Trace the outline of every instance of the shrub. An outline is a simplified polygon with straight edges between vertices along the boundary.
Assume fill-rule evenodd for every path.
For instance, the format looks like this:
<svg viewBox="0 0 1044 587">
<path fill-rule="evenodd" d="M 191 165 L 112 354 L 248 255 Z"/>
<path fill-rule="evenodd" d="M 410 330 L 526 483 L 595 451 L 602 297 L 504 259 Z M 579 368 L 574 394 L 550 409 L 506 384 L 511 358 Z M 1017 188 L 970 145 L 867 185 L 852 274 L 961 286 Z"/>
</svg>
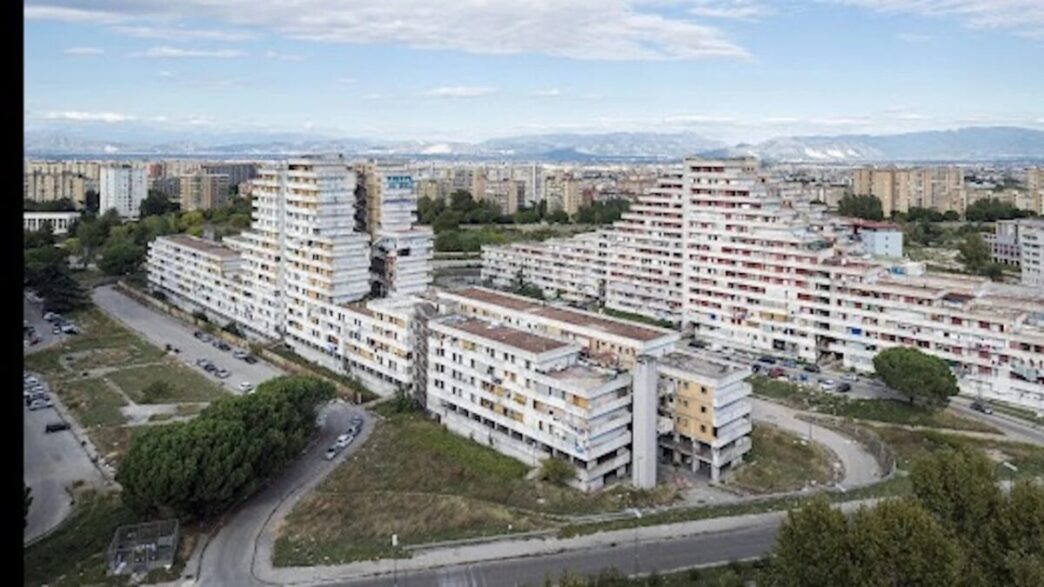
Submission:
<svg viewBox="0 0 1044 587">
<path fill-rule="evenodd" d="M 549 483 L 556 485 L 565 485 L 576 476 L 576 472 L 573 466 L 561 459 L 555 458 L 548 458 L 543 461 L 540 470 L 540 478 Z"/>
</svg>

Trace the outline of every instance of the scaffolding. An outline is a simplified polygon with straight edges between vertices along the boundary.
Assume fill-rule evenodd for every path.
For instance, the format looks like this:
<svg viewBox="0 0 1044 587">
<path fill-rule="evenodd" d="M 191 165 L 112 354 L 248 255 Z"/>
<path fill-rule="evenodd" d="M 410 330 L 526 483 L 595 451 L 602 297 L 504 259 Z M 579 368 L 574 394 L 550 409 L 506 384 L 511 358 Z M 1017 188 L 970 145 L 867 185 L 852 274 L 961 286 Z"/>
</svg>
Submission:
<svg viewBox="0 0 1044 587">
<path fill-rule="evenodd" d="M 176 519 L 118 527 L 107 551 L 107 561 L 109 573 L 115 575 L 123 575 L 145 573 L 160 567 L 170 568 L 173 563 L 179 536 L 179 524 Z"/>
</svg>

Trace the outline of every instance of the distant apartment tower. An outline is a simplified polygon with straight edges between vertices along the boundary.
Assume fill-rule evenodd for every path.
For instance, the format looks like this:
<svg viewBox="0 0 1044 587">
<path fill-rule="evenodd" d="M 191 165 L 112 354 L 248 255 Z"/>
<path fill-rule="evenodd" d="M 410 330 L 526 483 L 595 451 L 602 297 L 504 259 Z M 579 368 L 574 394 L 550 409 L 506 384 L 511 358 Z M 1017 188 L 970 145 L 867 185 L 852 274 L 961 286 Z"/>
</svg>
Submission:
<svg viewBox="0 0 1044 587">
<path fill-rule="evenodd" d="M 1020 247 L 1019 242 L 1020 220 L 1000 220 L 995 223 L 993 234 L 985 234 L 984 239 L 991 249 L 994 262 L 1010 266 L 1020 266 Z"/>
<path fill-rule="evenodd" d="M 1019 259 L 1021 268 L 1022 284 L 1037 288 L 1044 286 L 1044 219 L 1023 219 L 1018 222 Z"/>
<path fill-rule="evenodd" d="M 1037 214 L 1044 215 L 1044 167 L 1037 167 L 1035 168 L 1030 168 L 1027 173 L 1027 189 L 1032 205 L 1032 210 Z"/>
<path fill-rule="evenodd" d="M 115 209 L 121 218 L 138 219 L 140 205 L 147 195 L 147 177 L 146 168 L 140 165 L 130 164 L 115 164 L 102 167 L 100 173 L 100 212 L 104 213 L 111 209 Z"/>
<path fill-rule="evenodd" d="M 202 210 L 208 210 L 222 205 L 227 199 L 229 188 L 229 176 L 223 174 L 201 173 L 181 175 L 178 179 L 180 204 L 183 211 Z"/>
<path fill-rule="evenodd" d="M 227 175 L 229 186 L 237 186 L 246 181 L 252 180 L 257 177 L 258 167 L 257 163 L 247 162 L 222 162 L 218 163 L 205 163 L 200 165 L 201 172 L 208 174 Z"/>
<path fill-rule="evenodd" d="M 933 209 L 942 212 L 953 210 L 959 212 L 964 212 L 963 189 L 963 175 L 958 167 L 930 167 L 906 169 L 890 167 L 883 168 L 869 167 L 855 170 L 853 181 L 853 193 L 857 195 L 873 195 L 881 201 L 884 214 L 887 218 L 894 212 L 906 212 L 913 207 Z"/>
</svg>

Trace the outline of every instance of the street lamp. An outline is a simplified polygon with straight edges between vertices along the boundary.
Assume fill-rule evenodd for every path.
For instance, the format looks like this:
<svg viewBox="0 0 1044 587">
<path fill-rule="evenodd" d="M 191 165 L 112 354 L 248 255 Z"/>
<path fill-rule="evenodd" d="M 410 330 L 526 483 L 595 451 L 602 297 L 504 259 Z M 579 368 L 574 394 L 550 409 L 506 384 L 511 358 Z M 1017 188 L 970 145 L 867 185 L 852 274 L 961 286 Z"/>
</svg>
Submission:
<svg viewBox="0 0 1044 587">
<path fill-rule="evenodd" d="M 639 520 L 641 519 L 642 515 L 639 509 L 635 508 L 631 508 L 630 511 L 635 517 L 634 534 L 634 576 L 637 577 L 639 570 L 638 538 L 638 534 Z"/>
</svg>

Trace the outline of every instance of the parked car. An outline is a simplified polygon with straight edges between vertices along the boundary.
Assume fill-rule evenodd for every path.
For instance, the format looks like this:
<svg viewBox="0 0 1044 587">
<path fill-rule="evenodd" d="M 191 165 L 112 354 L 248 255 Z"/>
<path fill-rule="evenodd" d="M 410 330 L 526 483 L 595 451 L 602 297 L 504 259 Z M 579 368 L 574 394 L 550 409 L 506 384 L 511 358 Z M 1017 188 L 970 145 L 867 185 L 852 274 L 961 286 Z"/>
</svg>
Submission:
<svg viewBox="0 0 1044 587">
<path fill-rule="evenodd" d="M 212 345 L 220 350 L 225 351 L 229 351 L 232 347 L 227 343 L 219 339 L 214 339 Z"/>
<path fill-rule="evenodd" d="M 233 357 L 239 359 L 243 359 L 250 354 L 246 351 L 241 349 L 234 349 L 232 353 Z"/>
<path fill-rule="evenodd" d="M 796 366 L 796 362 L 794 360 L 790 359 L 786 359 L 782 362 L 785 367 L 792 368 Z"/>
<path fill-rule="evenodd" d="M 820 373 L 821 371 L 820 366 L 813 364 L 808 364 L 803 367 L 803 370 L 810 373 Z"/>
<path fill-rule="evenodd" d="M 65 422 L 55 422 L 49 423 L 45 426 L 45 433 L 50 433 L 62 431 L 67 430 L 70 428 L 69 424 Z"/>
<path fill-rule="evenodd" d="M 214 373 L 215 376 L 221 379 L 227 379 L 231 374 L 229 370 L 222 368 L 218 368 Z"/>
<path fill-rule="evenodd" d="M 350 419 L 350 423 L 357 428 L 361 428 L 364 421 L 362 417 L 358 415 L 353 415 Z"/>
<path fill-rule="evenodd" d="M 46 393 L 34 393 L 29 396 L 25 398 L 27 405 L 39 401 L 45 401 L 49 402 L 51 397 Z"/>
<path fill-rule="evenodd" d="M 212 363 L 208 363 L 203 367 L 206 372 L 213 373 L 218 371 L 219 369 L 217 366 Z"/>
<path fill-rule="evenodd" d="M 35 384 L 39 383 L 39 381 L 37 377 L 33 376 L 29 375 L 31 376 L 25 376 L 24 379 L 24 383 L 29 384 Z"/>
<path fill-rule="evenodd" d="M 832 390 L 835 386 L 835 382 L 829 379 L 824 379 L 819 381 L 819 385 L 821 389 L 826 390 Z"/>
<path fill-rule="evenodd" d="M 31 402 L 27 408 L 31 411 L 35 411 L 37 410 L 51 407 L 54 404 L 48 399 L 38 399 Z"/>
<path fill-rule="evenodd" d="M 765 355 L 767 356 L 762 356 L 757 359 L 758 361 L 759 362 L 767 364 L 774 364 L 776 363 L 776 359 L 770 356 Z"/>
<path fill-rule="evenodd" d="M 335 446 L 330 446 L 325 452 L 323 456 L 324 460 L 332 460 L 341 450 Z"/>
<path fill-rule="evenodd" d="M 699 349 L 703 349 L 708 346 L 707 342 L 702 340 L 697 339 L 693 339 L 689 344 L 690 347 Z"/>
<path fill-rule="evenodd" d="M 254 389 L 254 385 L 252 383 L 244 381 L 239 384 L 239 388 L 241 391 L 249 393 Z"/>
<path fill-rule="evenodd" d="M 61 327 L 61 332 L 68 334 L 78 334 L 79 332 L 75 325 L 67 323 Z"/>
<path fill-rule="evenodd" d="M 247 355 L 246 357 L 243 357 L 243 361 L 249 364 L 255 364 L 259 361 L 258 360 L 257 358 L 251 355 Z"/>
<path fill-rule="evenodd" d="M 198 358 L 195 363 L 197 366 L 204 367 L 208 364 L 210 363 L 210 361 L 204 358 Z"/>
<path fill-rule="evenodd" d="M 846 382 L 845 382 L 838 384 L 837 390 L 838 392 L 843 393 L 849 392 L 851 389 L 851 384 Z"/>
<path fill-rule="evenodd" d="M 56 335 L 60 335 L 62 332 L 61 328 L 55 325 L 52 329 L 52 334 Z"/>
<path fill-rule="evenodd" d="M 194 337 L 201 340 L 206 336 L 208 335 L 202 331 L 198 330 L 193 333 Z"/>
<path fill-rule="evenodd" d="M 56 313 L 48 311 L 43 315 L 43 319 L 46 321 L 51 322 L 55 320 L 56 318 L 60 318 L 60 315 Z"/>
<path fill-rule="evenodd" d="M 751 369 L 753 373 L 759 373 L 761 369 L 761 365 L 756 363 L 751 365 Z"/>
<path fill-rule="evenodd" d="M 993 410 L 987 405 L 983 403 L 976 401 L 970 405 L 971 409 L 978 411 L 985 414 L 993 414 Z"/>
<path fill-rule="evenodd" d="M 858 380 L 857 376 L 853 374 L 846 374 L 841 377 L 841 379 L 845 381 L 854 382 Z"/>
<path fill-rule="evenodd" d="M 785 375 L 784 369 L 780 367 L 774 367 L 768 371 L 768 377 L 774 378 L 781 377 Z"/>
<path fill-rule="evenodd" d="M 334 445 L 340 449 L 347 448 L 345 447 L 349 446 L 354 439 L 354 435 L 350 434 L 343 434 L 338 436 Z"/>
</svg>

